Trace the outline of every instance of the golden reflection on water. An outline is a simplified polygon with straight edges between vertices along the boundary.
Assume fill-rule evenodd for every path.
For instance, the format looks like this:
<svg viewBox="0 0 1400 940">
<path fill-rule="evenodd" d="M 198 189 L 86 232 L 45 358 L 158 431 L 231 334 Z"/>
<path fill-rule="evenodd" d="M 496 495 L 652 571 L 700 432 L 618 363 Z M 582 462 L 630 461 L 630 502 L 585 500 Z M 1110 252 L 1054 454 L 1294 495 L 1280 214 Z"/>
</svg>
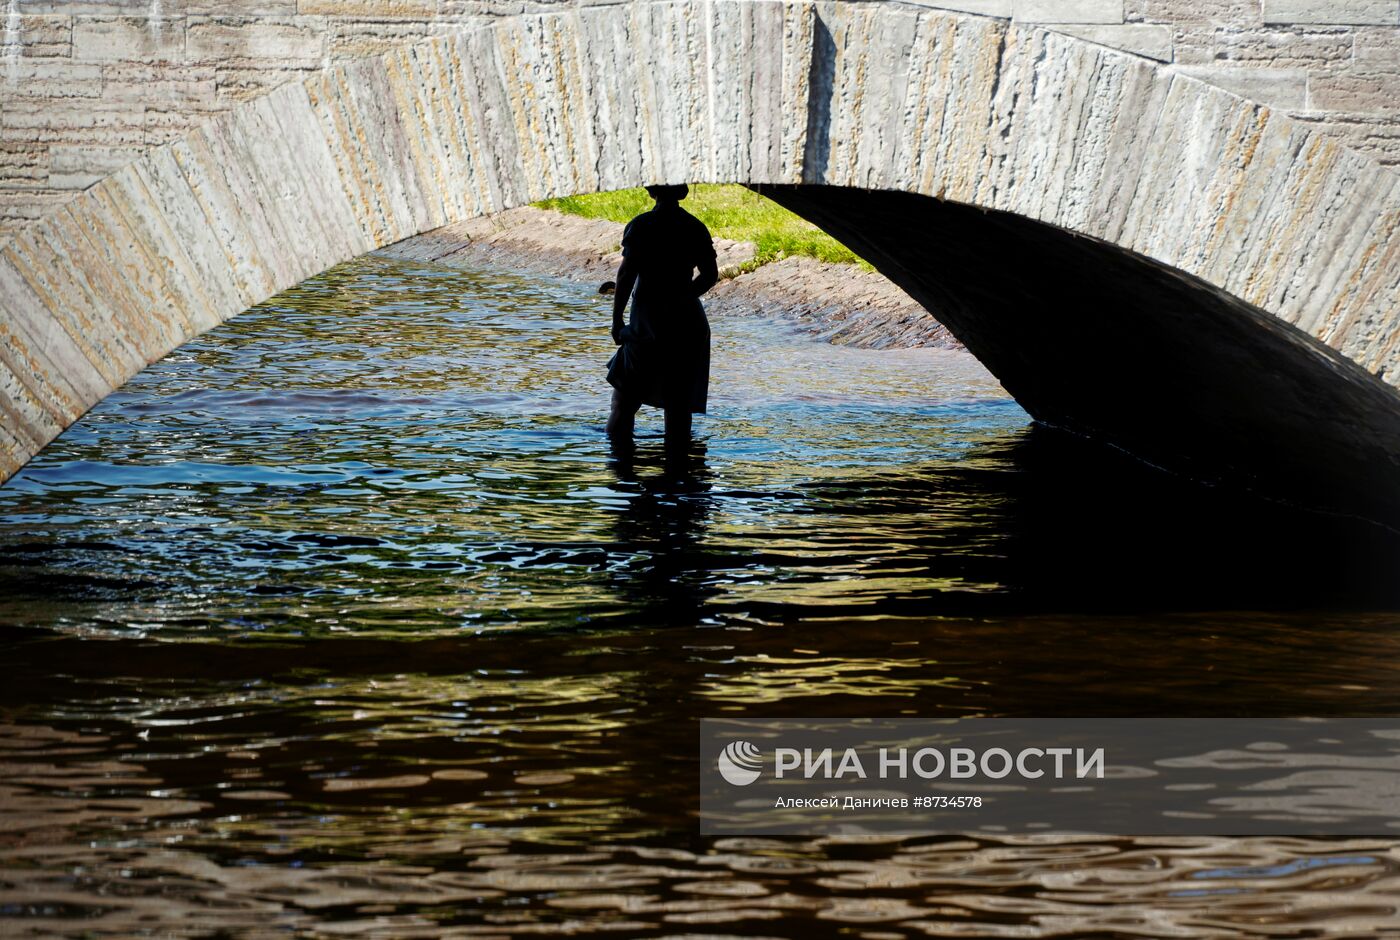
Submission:
<svg viewBox="0 0 1400 940">
<path fill-rule="evenodd" d="M 246 811 L 197 820 L 201 805 L 174 798 L 105 798 L 83 814 L 70 798 L 43 795 L 43 789 L 83 787 L 72 771 L 99 775 L 104 787 L 150 785 L 131 764 L 119 770 L 88 762 L 89 753 L 51 754 L 53 749 L 86 752 L 98 741 L 67 741 L 62 731 L 7 728 L 6 742 L 27 741 L 6 755 L 3 911 L 27 931 L 122 936 L 159 926 L 163 935 L 220 930 L 246 935 L 289 930 L 398 936 L 470 936 L 567 932 L 583 935 L 674 935 L 696 927 L 725 934 L 805 936 L 1081 936 L 1087 933 L 1133 936 L 1307 935 L 1373 936 L 1396 921 L 1397 855 L 1393 843 L 1370 840 L 1209 839 L 1091 840 L 1015 836 L 993 841 L 944 836 L 917 840 L 839 837 L 809 840 L 717 839 L 699 847 L 613 844 L 550 851 L 548 839 L 523 843 L 510 830 L 509 813 L 482 814 L 476 803 L 445 804 L 427 818 L 402 808 L 420 779 L 390 784 L 381 831 L 367 830 L 363 816 L 339 816 L 332 807 L 305 819 L 249 802 Z M 116 828 L 120 837 L 74 842 L 74 833 Z"/>
<path fill-rule="evenodd" d="M 1396 844 L 1390 840 L 1002 837 L 701 839 L 694 836 L 694 716 L 741 709 L 745 716 L 1077 712 L 1092 700 L 1100 712 L 1279 712 L 1302 680 L 1314 702 L 1341 713 L 1394 713 L 1400 645 L 1384 617 L 1302 634 L 1259 669 L 1270 635 L 1317 623 L 1310 616 L 1239 618 L 1237 636 L 1217 632 L 1232 619 L 1222 615 L 1195 628 L 1164 621 L 1079 618 L 1006 625 L 1001 633 L 950 619 L 917 625 L 925 641 L 903 641 L 915 624 L 812 625 L 798 645 L 784 627 L 593 635 L 562 645 L 558 636 L 341 642 L 313 671 L 304 667 L 324 640 L 173 665 L 172 644 L 129 641 L 68 679 L 47 678 L 51 699 L 72 702 L 84 732 L 29 722 L 4 729 L 0 908 L 29 925 L 123 935 L 147 916 L 243 928 L 375 929 L 387 936 L 571 929 L 582 934 L 651 934 L 696 926 L 727 933 L 822 936 L 857 927 L 911 935 L 1074 936 L 1095 931 L 1126 936 L 1306 935 L 1316 930 L 1366 937 L 1397 923 Z M 52 639 L 16 666 L 66 659 L 93 640 Z M 1099 651 L 1138 658 L 1135 673 L 1117 676 L 1078 640 L 1095 635 Z M 1036 672 L 1026 636 L 1059 636 L 1061 653 Z M 1359 655 L 1337 656 L 1338 642 Z"/>
<path fill-rule="evenodd" d="M 489 936 L 547 934 L 805 936 L 1373 936 L 1400 927 L 1394 841 L 1294 839 L 915 838 L 712 839 L 695 835 L 698 717 L 793 717 L 1400 714 L 1397 551 L 1389 537 L 1180 484 L 1026 427 L 1026 417 L 964 356 L 836 350 L 764 321 L 717 321 L 714 410 L 690 459 L 667 463 L 652 439 L 619 453 L 601 441 L 605 313 L 587 291 L 565 284 L 364 259 L 309 282 L 180 351 L 93 412 L 0 493 L 0 620 L 6 681 L 0 693 L 0 934 Z"/>
</svg>

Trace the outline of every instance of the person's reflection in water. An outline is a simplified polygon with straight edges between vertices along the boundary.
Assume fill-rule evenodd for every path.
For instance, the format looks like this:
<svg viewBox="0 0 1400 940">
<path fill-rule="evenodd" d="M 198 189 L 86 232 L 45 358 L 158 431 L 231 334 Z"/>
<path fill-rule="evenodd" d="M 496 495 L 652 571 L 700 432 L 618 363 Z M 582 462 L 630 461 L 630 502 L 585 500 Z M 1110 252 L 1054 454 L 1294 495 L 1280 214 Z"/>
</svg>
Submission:
<svg viewBox="0 0 1400 940">
<path fill-rule="evenodd" d="M 620 488 L 631 493 L 625 509 L 616 518 L 616 550 L 639 559 L 618 575 L 618 590 L 649 626 L 692 626 L 704 620 L 707 600 L 718 591 L 710 582 L 713 561 L 703 548 L 703 538 L 713 502 L 704 441 L 684 450 L 665 448 L 661 454 L 650 448 L 639 453 L 632 440 L 613 438 L 611 466 Z M 639 467 L 660 466 L 662 473 L 639 473 Z"/>
<path fill-rule="evenodd" d="M 664 409 L 667 449 L 684 449 L 690 442 L 692 413 L 705 413 L 707 400 L 710 334 L 700 297 L 719 280 L 715 251 L 706 226 L 678 205 L 689 193 L 686 185 L 647 186 L 647 192 L 656 202 L 655 208 L 634 218 L 623 231 L 622 254 L 614 295 L 612 338 L 620 347 L 609 363 L 607 379 L 614 389 L 607 433 L 616 440 L 632 437 L 636 414 L 642 404 Z M 631 321 L 623 322 L 629 298 L 632 302 Z"/>
</svg>

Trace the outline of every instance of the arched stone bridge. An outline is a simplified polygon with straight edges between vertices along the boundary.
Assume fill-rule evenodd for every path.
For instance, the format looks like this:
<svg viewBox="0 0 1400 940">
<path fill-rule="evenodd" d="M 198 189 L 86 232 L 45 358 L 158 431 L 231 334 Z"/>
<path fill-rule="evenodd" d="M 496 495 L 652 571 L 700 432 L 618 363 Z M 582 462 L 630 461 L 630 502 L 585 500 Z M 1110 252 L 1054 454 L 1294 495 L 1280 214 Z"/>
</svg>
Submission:
<svg viewBox="0 0 1400 940">
<path fill-rule="evenodd" d="M 27 229 L 0 250 L 0 473 L 6 478 L 104 395 L 193 336 L 329 266 L 423 231 L 552 196 L 678 180 L 752 185 L 845 240 L 947 324 L 1036 418 L 1202 476 L 1234 478 L 1283 498 L 1397 521 L 1400 507 L 1400 176 L 1287 116 L 1136 56 L 1059 33 L 908 5 L 716 0 L 586 7 L 499 19 L 459 36 L 425 40 L 337 67 L 240 105 L 173 143 L 154 148 Z"/>
</svg>

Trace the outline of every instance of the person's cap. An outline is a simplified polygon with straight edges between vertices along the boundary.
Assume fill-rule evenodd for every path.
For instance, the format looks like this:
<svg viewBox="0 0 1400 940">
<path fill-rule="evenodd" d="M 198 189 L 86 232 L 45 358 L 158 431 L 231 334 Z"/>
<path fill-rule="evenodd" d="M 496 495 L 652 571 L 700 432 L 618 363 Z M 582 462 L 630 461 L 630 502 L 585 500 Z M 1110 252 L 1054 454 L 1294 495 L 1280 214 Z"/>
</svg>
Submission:
<svg viewBox="0 0 1400 940">
<path fill-rule="evenodd" d="M 678 201 L 685 199 L 689 194 L 688 184 L 657 184 L 645 186 L 646 191 L 654 200 L 661 201 L 671 200 Z"/>
</svg>

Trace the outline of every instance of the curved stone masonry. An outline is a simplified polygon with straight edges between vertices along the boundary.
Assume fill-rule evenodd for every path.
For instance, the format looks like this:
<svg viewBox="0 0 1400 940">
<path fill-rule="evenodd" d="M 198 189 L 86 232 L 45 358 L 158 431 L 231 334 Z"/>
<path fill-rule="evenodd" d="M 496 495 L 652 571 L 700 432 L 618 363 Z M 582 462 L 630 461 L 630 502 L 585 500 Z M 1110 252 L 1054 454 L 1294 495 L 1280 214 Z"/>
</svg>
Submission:
<svg viewBox="0 0 1400 940">
<path fill-rule="evenodd" d="M 647 3 L 655 0 L 8 0 L 0 44 L 0 242 L 155 145 L 171 142 L 211 116 L 340 62 L 382 53 L 418 39 L 458 34 L 494 17 L 605 3 Z M 1139 54 L 1299 118 L 1387 165 L 1400 168 L 1400 0 L 852 0 L 856 2 L 897 2 L 995 17 L 1049 29 Z"/>
<path fill-rule="evenodd" d="M 612 5 L 502 18 L 460 36 L 429 40 L 352 62 L 246 102 L 101 181 L 0 248 L 0 474 L 7 477 L 105 394 L 194 335 L 334 264 L 436 227 L 557 195 L 615 189 L 657 181 L 713 181 L 786 188 L 788 203 L 871 248 L 878 266 L 907 286 L 912 254 L 879 250 L 877 242 L 930 243 L 928 225 L 973 224 L 954 210 L 963 206 L 1038 225 L 1035 239 L 977 237 L 986 284 L 950 288 L 965 339 L 1034 414 L 1153 451 L 1150 425 L 1121 434 L 1126 401 L 1154 404 L 1168 391 L 1123 373 L 1104 415 L 1082 393 L 1060 394 L 1053 363 L 1029 349 L 1006 355 L 996 280 L 1026 289 L 1018 273 L 1036 269 L 1007 246 L 1095 244 L 1129 260 L 1114 269 L 1154 271 L 1152 283 L 1190 282 L 1184 297 L 1211 295 L 1236 320 L 1214 336 L 1237 343 L 1285 332 L 1267 355 L 1224 357 L 1222 368 L 1282 370 L 1296 381 L 1357 391 L 1328 399 L 1350 403 L 1342 413 L 1309 411 L 1307 393 L 1295 396 L 1285 417 L 1222 406 L 1227 418 L 1204 423 L 1200 441 L 1172 431 L 1164 461 L 1184 442 L 1206 459 L 1213 441 L 1248 422 L 1290 435 L 1298 446 L 1319 419 L 1351 428 L 1336 440 L 1374 440 L 1362 454 L 1328 456 L 1336 464 L 1367 462 L 1369 475 L 1352 467 L 1336 506 L 1387 515 L 1400 504 L 1383 486 L 1400 464 L 1400 434 L 1390 436 L 1400 400 L 1385 383 L 1400 380 L 1400 177 L 1276 111 L 1138 57 L 1058 33 L 914 6 L 715 0 L 711 2 Z M 1129 295 L 1116 290 L 1112 314 L 1122 335 L 1133 336 L 1133 317 L 1168 337 L 1173 310 L 1150 304 L 1136 311 Z M 892 220 L 887 202 L 861 203 L 860 193 L 918 195 Z"/>
</svg>

